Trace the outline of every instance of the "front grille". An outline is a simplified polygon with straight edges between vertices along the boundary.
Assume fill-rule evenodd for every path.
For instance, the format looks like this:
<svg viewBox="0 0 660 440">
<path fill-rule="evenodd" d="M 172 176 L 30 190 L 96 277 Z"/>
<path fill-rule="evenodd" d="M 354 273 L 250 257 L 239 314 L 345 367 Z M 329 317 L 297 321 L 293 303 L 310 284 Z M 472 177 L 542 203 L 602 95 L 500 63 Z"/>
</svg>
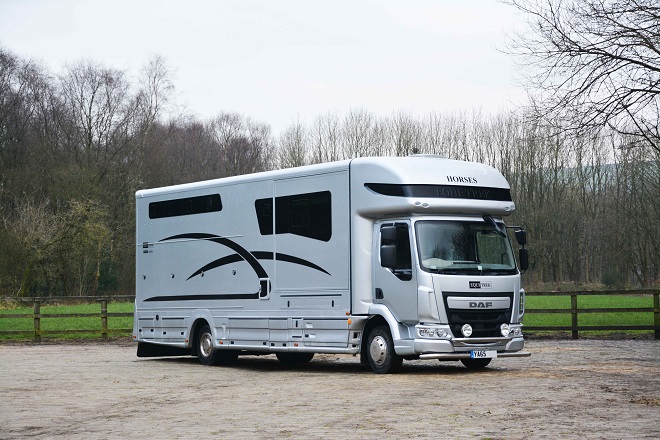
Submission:
<svg viewBox="0 0 660 440">
<path fill-rule="evenodd" d="M 482 293 L 460 292 L 443 292 L 443 297 L 445 309 L 447 313 L 448 321 L 454 337 L 462 337 L 461 328 L 464 324 L 470 324 L 474 330 L 470 338 L 487 337 L 501 337 L 500 326 L 504 323 L 511 323 L 511 307 L 513 303 L 513 293 L 490 293 L 486 294 Z M 496 297 L 509 297 L 511 306 L 507 309 L 472 310 L 464 309 L 452 309 L 448 307 L 447 297 L 456 297 L 477 298 L 481 296 Z"/>
<path fill-rule="evenodd" d="M 506 310 L 483 312 L 474 312 L 467 310 L 448 310 L 448 315 L 450 326 L 455 337 L 462 337 L 461 328 L 464 324 L 470 324 L 473 329 L 472 337 L 496 337 L 501 336 L 500 325 L 509 322 L 510 313 Z"/>
</svg>

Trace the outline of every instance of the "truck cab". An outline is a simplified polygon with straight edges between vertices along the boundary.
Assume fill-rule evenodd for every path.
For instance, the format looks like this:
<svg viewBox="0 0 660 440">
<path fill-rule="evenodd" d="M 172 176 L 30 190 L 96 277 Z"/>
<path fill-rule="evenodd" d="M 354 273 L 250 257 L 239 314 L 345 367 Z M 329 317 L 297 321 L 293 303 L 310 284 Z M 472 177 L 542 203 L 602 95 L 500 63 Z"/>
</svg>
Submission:
<svg viewBox="0 0 660 440">
<path fill-rule="evenodd" d="M 502 223 L 477 217 L 427 217 L 389 220 L 376 223 L 374 236 L 379 237 L 377 244 L 379 263 L 374 265 L 374 305 L 370 313 L 375 316 L 392 315 L 397 324 L 390 327 L 395 329 L 392 343 L 395 355 L 400 357 L 447 360 L 461 360 L 467 367 L 485 367 L 494 357 L 524 356 L 528 353 L 518 353 L 524 346 L 521 323 L 524 312 L 524 291 L 520 285 L 520 276 L 510 241 Z M 385 363 L 387 345 L 380 339 L 367 337 L 371 364 Z M 522 249 L 521 259 L 526 261 L 526 250 Z"/>
<path fill-rule="evenodd" d="M 522 324 L 525 298 L 520 276 L 527 268 L 526 232 L 519 226 L 507 227 L 502 219 L 515 209 L 506 182 L 493 168 L 444 160 L 453 170 L 444 177 L 444 184 L 386 185 L 366 181 L 362 184 L 371 191 L 370 197 L 384 196 L 379 205 L 388 207 L 380 213 L 373 213 L 372 248 L 372 272 L 373 298 L 368 310 L 361 350 L 362 361 L 376 372 L 395 371 L 404 359 L 460 360 L 467 368 L 482 368 L 498 357 L 525 357 Z M 401 182 L 419 181 L 425 172 L 417 168 L 417 177 L 403 176 Z M 514 237 L 520 247 L 517 262 L 510 235 Z M 488 182 L 486 187 L 469 186 L 481 182 Z M 431 159 L 431 163 L 437 167 L 439 161 Z M 397 211 L 404 215 L 390 215 Z M 439 177 L 436 167 L 435 182 Z"/>
</svg>

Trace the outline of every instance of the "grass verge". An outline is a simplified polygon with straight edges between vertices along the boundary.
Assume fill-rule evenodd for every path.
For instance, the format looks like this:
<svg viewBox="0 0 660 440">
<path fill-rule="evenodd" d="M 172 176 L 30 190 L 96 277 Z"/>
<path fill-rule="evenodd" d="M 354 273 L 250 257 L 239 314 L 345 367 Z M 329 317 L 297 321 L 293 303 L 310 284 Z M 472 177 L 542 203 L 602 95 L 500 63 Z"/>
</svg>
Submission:
<svg viewBox="0 0 660 440">
<path fill-rule="evenodd" d="M 94 316 L 64 316 L 42 317 L 40 321 L 41 330 L 44 337 L 62 339 L 97 339 L 101 337 L 102 326 L 101 317 L 101 306 L 99 302 L 90 304 L 42 306 L 39 312 L 43 315 L 92 315 Z M 5 304 L 0 311 L 0 340 L 29 340 L 33 338 L 34 330 L 33 308 Z M 133 323 L 133 317 L 117 317 L 109 316 L 107 321 L 108 333 L 114 336 L 130 336 Z M 108 313 L 133 313 L 133 303 L 108 303 Z M 28 333 L 22 334 L 2 334 L 7 331 L 23 331 Z M 20 314 L 31 315 L 27 317 L 5 317 L 9 315 L 18 315 Z M 74 329 L 76 333 L 65 333 Z"/>
</svg>

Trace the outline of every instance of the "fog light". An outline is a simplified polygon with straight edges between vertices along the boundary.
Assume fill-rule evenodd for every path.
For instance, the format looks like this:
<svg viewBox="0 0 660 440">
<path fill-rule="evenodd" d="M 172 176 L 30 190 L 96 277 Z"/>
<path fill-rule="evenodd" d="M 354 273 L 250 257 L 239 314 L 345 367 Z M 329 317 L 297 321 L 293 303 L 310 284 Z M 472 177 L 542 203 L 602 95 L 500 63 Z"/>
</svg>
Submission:
<svg viewBox="0 0 660 440">
<path fill-rule="evenodd" d="M 508 324 L 505 323 L 500 326 L 502 336 L 506 337 L 509 336 L 510 330 L 510 328 Z"/>
<path fill-rule="evenodd" d="M 462 326 L 461 331 L 464 337 L 469 337 L 472 335 L 472 331 L 473 331 L 472 327 L 470 324 L 466 324 Z"/>
</svg>

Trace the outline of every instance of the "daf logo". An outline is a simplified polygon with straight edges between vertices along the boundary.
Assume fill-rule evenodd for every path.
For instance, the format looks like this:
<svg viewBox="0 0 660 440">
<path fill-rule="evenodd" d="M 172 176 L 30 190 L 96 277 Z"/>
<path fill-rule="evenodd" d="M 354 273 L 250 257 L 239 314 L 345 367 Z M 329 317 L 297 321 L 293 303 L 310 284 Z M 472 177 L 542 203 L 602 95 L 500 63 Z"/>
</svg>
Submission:
<svg viewBox="0 0 660 440">
<path fill-rule="evenodd" d="M 472 308 L 489 308 L 493 306 L 493 303 L 489 301 L 487 302 L 480 302 L 473 301 L 469 302 L 469 307 Z"/>
</svg>

